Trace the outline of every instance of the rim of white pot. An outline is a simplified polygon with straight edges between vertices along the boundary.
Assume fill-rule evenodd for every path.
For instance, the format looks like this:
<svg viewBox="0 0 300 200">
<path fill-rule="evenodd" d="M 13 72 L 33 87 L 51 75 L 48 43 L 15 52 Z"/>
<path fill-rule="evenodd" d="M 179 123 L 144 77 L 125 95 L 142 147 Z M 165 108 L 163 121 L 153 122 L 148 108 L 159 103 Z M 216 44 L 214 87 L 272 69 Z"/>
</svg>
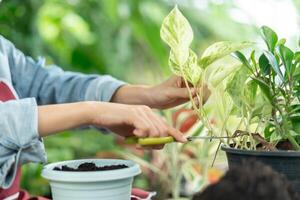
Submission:
<svg viewBox="0 0 300 200">
<path fill-rule="evenodd" d="M 79 160 L 73 160 L 57 162 L 49 164 L 44 166 L 42 172 L 42 176 L 47 179 L 51 181 L 72 182 L 95 182 L 108 181 L 129 178 L 135 176 L 141 173 L 140 166 L 136 163 L 130 160 L 114 159 L 81 159 Z M 85 162 L 94 162 L 97 166 L 112 165 L 116 165 L 123 164 L 128 166 L 128 168 L 118 169 L 114 170 L 100 171 L 74 172 L 66 171 L 62 171 L 52 170 L 56 167 L 61 167 L 62 165 L 66 165 L 72 167 L 76 167 Z"/>
</svg>

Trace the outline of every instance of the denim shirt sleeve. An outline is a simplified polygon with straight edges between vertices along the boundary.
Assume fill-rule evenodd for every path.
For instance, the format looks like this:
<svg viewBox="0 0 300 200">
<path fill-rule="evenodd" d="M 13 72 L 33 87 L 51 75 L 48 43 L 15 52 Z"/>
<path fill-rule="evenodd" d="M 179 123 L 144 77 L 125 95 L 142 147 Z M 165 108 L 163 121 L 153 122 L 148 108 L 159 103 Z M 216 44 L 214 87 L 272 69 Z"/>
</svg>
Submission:
<svg viewBox="0 0 300 200">
<path fill-rule="evenodd" d="M 38 104 L 62 103 L 82 101 L 86 100 L 105 101 L 109 101 L 116 90 L 125 83 L 107 75 L 99 76 L 101 75 L 85 75 L 80 73 L 70 72 L 66 72 L 54 65 L 48 66 L 44 66 L 44 62 L 41 58 L 36 62 L 31 58 L 25 56 L 22 52 L 15 48 L 13 44 L 6 40 L 2 36 L 2 41 L 0 40 L 8 53 L 8 57 L 13 85 L 20 97 L 20 98 L 35 97 Z"/>
<path fill-rule="evenodd" d="M 46 157 L 43 143 L 42 142 L 38 135 L 37 115 L 37 106 L 36 102 L 34 98 L 27 98 L 19 100 L 13 100 L 5 102 L 0 102 L 0 111 L 1 115 L 0 126 L 0 188 L 8 188 L 12 184 L 15 177 L 18 166 L 25 163 L 30 162 L 46 162 Z"/>
</svg>

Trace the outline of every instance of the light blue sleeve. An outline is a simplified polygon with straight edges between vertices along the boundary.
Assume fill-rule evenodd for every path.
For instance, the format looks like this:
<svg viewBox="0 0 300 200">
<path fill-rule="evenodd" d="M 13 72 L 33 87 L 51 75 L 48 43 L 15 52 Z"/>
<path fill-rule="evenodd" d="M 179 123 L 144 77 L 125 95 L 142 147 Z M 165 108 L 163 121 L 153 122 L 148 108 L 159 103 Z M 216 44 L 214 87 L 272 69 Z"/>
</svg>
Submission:
<svg viewBox="0 0 300 200">
<path fill-rule="evenodd" d="M 32 58 L 25 56 L 22 52 L 15 48 L 13 44 L 3 38 L 0 40 L 8 53 L 9 63 L 12 78 L 12 82 L 14 87 L 21 98 L 31 97 L 35 97 L 38 104 L 42 104 L 74 102 L 87 100 L 104 101 L 110 101 L 111 97 L 119 87 L 125 84 L 125 83 L 110 76 L 106 75 L 101 76 L 99 75 L 85 75 L 80 73 L 70 72 L 66 72 L 56 66 L 44 66 L 43 58 L 36 62 Z"/>
<path fill-rule="evenodd" d="M 38 135 L 38 129 L 37 120 L 38 116 L 37 111 L 37 106 L 36 102 L 34 98 L 27 98 L 19 100 L 13 100 L 5 102 L 0 102 L 0 173 L 0 188 L 8 188 L 12 183 L 16 174 L 17 168 L 22 164 L 29 162 L 46 162 L 46 157 L 43 143 L 42 142 Z"/>
</svg>

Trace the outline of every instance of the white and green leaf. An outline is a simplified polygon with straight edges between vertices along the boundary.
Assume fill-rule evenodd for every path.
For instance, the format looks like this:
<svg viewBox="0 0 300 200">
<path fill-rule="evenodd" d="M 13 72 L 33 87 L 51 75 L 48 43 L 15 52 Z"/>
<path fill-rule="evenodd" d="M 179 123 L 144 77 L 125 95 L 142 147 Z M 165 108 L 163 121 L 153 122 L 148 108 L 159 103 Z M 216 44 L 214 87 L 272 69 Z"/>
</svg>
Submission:
<svg viewBox="0 0 300 200">
<path fill-rule="evenodd" d="M 240 62 L 233 58 L 229 56 L 227 56 L 213 63 L 203 71 L 205 71 L 205 79 L 210 89 L 217 87 L 218 85 L 222 83 L 226 84 L 225 81 L 226 83 L 225 79 L 230 78 L 241 66 Z"/>
<path fill-rule="evenodd" d="M 175 56 L 172 51 L 170 52 L 169 65 L 171 69 L 174 74 L 182 76 L 191 83 L 195 86 L 200 81 L 202 73 L 202 69 L 198 66 L 197 61 L 197 56 L 190 48 L 188 60 L 186 62 L 182 67 L 182 69 L 174 60 Z"/>
<path fill-rule="evenodd" d="M 230 95 L 232 97 L 233 101 L 238 108 L 240 108 L 242 107 L 244 102 L 243 102 L 242 98 L 240 98 L 244 88 L 246 81 L 249 77 L 249 72 L 246 68 L 242 67 L 235 73 L 231 80 L 227 83 L 226 90 Z"/>
<path fill-rule="evenodd" d="M 248 47 L 254 44 L 251 42 L 236 42 L 226 41 L 223 41 L 215 43 L 207 48 L 202 55 L 199 61 L 199 64 L 201 68 L 205 68 L 217 60 L 231 53 Z"/>
<path fill-rule="evenodd" d="M 177 65 L 182 66 L 183 66 L 188 59 L 189 55 L 189 47 L 193 39 L 193 32 L 191 27 L 188 21 L 183 15 L 180 11 L 176 5 L 175 7 L 166 17 L 163 21 L 160 31 L 160 35 L 163 41 L 168 44 L 171 49 L 172 53 L 174 56 L 173 60 Z"/>
</svg>

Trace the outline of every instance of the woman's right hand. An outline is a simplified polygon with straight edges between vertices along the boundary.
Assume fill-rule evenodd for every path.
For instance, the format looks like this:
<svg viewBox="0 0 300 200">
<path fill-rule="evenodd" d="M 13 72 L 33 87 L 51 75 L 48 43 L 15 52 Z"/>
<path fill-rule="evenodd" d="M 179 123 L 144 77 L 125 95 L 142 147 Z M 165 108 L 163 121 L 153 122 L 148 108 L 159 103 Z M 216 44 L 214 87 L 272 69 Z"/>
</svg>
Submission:
<svg viewBox="0 0 300 200">
<path fill-rule="evenodd" d="M 163 118 L 153 112 L 149 107 L 140 105 L 130 105 L 114 103 L 96 102 L 76 102 L 78 103 L 58 104 L 52 105 L 38 106 L 38 131 L 40 136 L 43 137 L 62 131 L 88 125 L 92 125 L 100 127 L 107 128 L 121 136 L 126 137 L 134 135 L 140 137 L 156 137 L 173 136 L 178 142 L 185 142 L 187 141 L 179 131 L 167 124 Z M 160 148 L 163 146 L 155 146 L 152 148 Z"/>
<path fill-rule="evenodd" d="M 139 105 L 131 105 L 112 103 L 92 102 L 92 110 L 93 114 L 92 121 L 92 125 L 107 128 L 121 136 L 126 137 L 134 135 L 140 137 L 158 137 L 173 136 L 177 141 L 181 142 L 185 142 L 187 141 L 181 132 L 167 124 L 165 120 L 161 117 L 153 112 L 153 110 L 147 106 Z"/>
</svg>

